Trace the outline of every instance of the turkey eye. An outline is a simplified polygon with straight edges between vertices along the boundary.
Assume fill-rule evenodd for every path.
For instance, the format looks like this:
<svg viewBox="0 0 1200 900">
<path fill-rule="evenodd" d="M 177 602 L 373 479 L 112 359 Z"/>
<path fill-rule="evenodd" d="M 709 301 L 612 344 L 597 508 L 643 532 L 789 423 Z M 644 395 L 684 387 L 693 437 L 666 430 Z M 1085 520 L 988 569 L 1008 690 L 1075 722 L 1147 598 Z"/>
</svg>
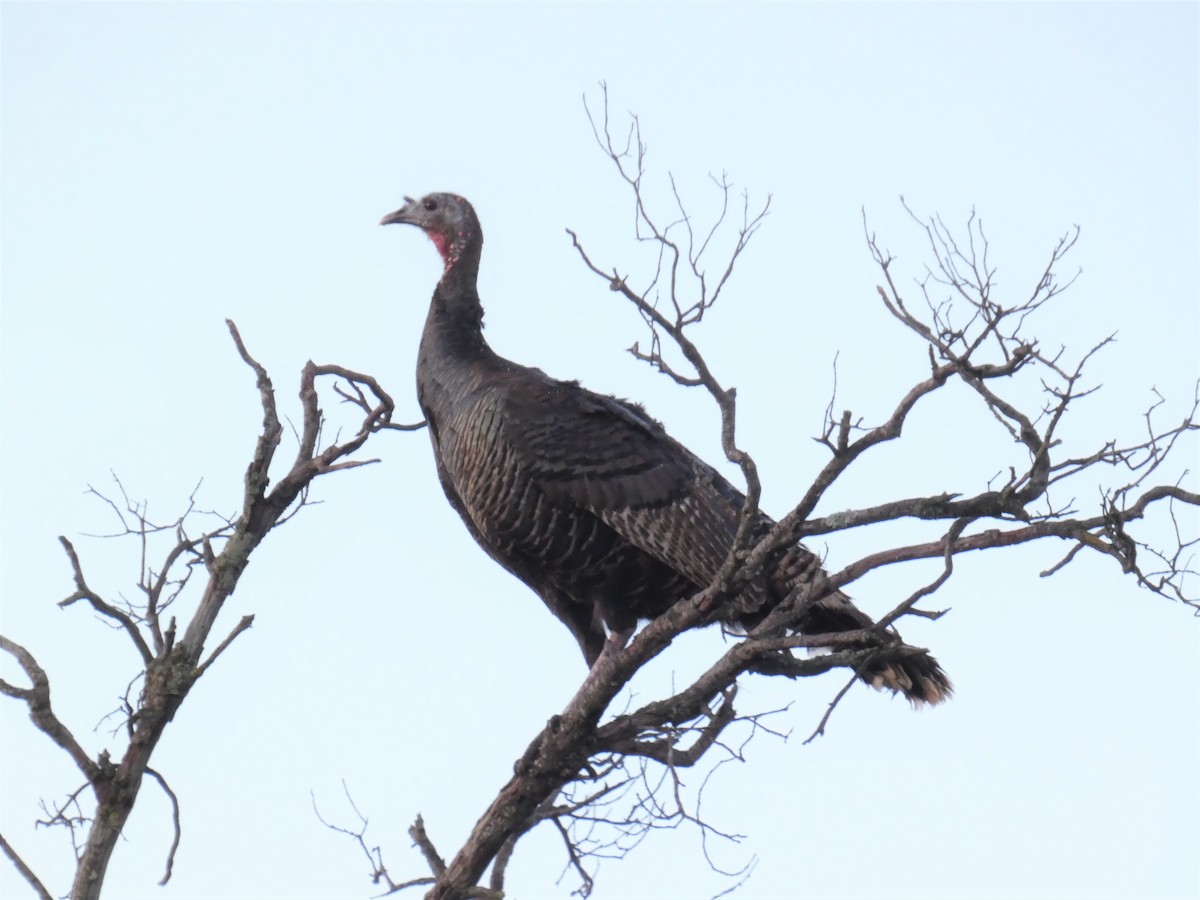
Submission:
<svg viewBox="0 0 1200 900">
<path fill-rule="evenodd" d="M 423 203 L 424 208 L 428 211 L 434 211 L 437 207 L 437 202 L 432 199 L 426 199 Z"/>
</svg>

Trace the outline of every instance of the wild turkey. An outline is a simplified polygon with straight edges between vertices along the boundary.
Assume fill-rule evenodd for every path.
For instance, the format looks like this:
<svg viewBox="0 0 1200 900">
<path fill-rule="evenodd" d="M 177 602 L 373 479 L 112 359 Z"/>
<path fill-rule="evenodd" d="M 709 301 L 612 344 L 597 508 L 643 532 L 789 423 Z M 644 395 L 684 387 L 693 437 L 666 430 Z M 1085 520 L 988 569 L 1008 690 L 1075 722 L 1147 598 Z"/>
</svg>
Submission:
<svg viewBox="0 0 1200 900">
<path fill-rule="evenodd" d="M 590 667 L 605 647 L 607 629 L 623 640 L 639 621 L 653 618 L 714 579 L 732 544 L 744 496 L 722 476 L 673 439 L 639 405 L 598 394 L 497 356 L 482 337 L 482 311 L 476 285 L 483 238 L 476 214 L 465 198 L 435 192 L 384 217 L 380 224 L 406 223 L 419 227 L 433 240 L 444 262 L 444 272 L 435 289 L 420 345 L 417 367 L 418 400 L 428 422 L 439 477 L 446 495 L 477 542 L 490 556 L 533 589 L 576 638 Z M 951 694 L 951 684 L 936 661 L 925 652 L 908 647 L 861 673 L 864 682 L 904 693 L 913 704 L 938 703 Z M 730 626 L 750 628 L 795 585 L 822 573 L 816 556 L 798 544 L 789 550 L 767 576 L 748 585 L 732 608 Z M 801 632 L 819 634 L 867 627 L 873 621 L 838 591 L 811 606 Z M 763 534 L 775 523 L 763 514 L 758 529 Z"/>
</svg>

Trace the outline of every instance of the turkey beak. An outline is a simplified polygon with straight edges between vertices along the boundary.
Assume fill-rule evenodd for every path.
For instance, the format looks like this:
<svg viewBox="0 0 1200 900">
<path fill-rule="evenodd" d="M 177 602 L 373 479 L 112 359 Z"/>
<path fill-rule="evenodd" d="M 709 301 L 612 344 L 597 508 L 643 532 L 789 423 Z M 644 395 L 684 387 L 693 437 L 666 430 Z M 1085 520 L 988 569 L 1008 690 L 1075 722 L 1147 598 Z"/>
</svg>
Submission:
<svg viewBox="0 0 1200 900">
<path fill-rule="evenodd" d="M 407 224 L 417 224 L 415 214 L 418 210 L 417 203 L 413 198 L 405 197 L 405 205 L 395 211 L 384 216 L 378 224 L 385 225 L 400 223 Z"/>
</svg>

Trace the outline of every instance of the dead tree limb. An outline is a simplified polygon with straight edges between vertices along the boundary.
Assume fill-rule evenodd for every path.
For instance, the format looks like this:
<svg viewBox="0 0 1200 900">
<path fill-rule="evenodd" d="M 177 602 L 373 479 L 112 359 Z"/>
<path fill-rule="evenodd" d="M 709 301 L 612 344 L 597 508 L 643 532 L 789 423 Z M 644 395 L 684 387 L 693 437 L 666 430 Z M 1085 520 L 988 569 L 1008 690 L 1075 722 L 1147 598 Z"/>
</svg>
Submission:
<svg viewBox="0 0 1200 900">
<path fill-rule="evenodd" d="M 178 801 L 165 779 L 148 764 L 168 724 L 173 720 L 194 684 L 252 623 L 255 617 L 246 614 L 205 660 L 205 648 L 224 606 L 235 590 L 253 552 L 269 532 L 304 507 L 308 492 L 318 476 L 378 461 L 354 456 L 374 434 L 386 429 L 421 427 L 392 424 L 394 402 L 373 377 L 340 366 L 306 363 L 300 377 L 300 399 L 303 412 L 297 456 L 271 487 L 271 472 L 283 432 L 276 406 L 274 387 L 266 369 L 252 357 L 232 320 L 226 322 L 241 360 L 253 371 L 262 411 L 262 427 L 246 472 L 240 513 L 235 520 L 218 516 L 219 525 L 194 538 L 187 536 L 183 517 L 169 525 L 156 525 L 147 518 L 145 504 L 131 503 L 122 486 L 125 510 L 108 500 L 128 533 L 141 539 L 142 572 L 139 582 L 146 604 L 123 609 L 103 599 L 86 581 L 80 557 L 69 539 L 60 538 L 72 569 L 76 590 L 59 604 L 65 608 L 83 599 L 100 615 L 115 622 L 130 637 L 141 663 L 142 692 L 134 703 L 126 695 L 128 744 L 115 762 L 106 749 L 93 760 L 51 708 L 49 677 L 27 650 L 8 638 L 0 637 L 0 648 L 15 658 L 29 679 L 28 688 L 0 681 L 0 693 L 24 702 L 36 727 L 72 758 L 85 778 L 94 798 L 95 810 L 77 823 L 88 825 L 70 895 L 76 900 L 93 900 L 100 895 L 108 863 L 146 774 L 157 780 L 172 802 L 174 835 L 162 883 L 169 879 L 180 837 Z M 320 443 L 324 415 L 319 404 L 318 383 L 335 378 L 335 392 L 362 414 L 351 437 Z M 195 610 L 178 638 L 174 617 L 165 630 L 160 626 L 160 614 L 177 599 L 197 567 L 207 576 Z M 147 536 L 167 532 L 177 539 L 154 572 L 147 562 Z M 18 862 L 29 883 L 42 893 L 41 883 Z"/>
</svg>

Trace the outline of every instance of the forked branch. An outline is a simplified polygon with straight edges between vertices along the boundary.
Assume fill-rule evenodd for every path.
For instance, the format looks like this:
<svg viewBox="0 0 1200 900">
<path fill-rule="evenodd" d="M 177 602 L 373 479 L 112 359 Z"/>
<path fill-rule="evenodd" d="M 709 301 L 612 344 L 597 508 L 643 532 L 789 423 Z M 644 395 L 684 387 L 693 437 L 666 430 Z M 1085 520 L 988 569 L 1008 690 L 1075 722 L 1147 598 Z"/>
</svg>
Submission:
<svg viewBox="0 0 1200 900">
<path fill-rule="evenodd" d="M 139 606 L 124 601 L 122 609 L 88 585 L 79 555 L 70 541 L 60 538 L 71 565 L 76 590 L 59 605 L 67 608 L 81 600 L 125 631 L 136 648 L 142 670 L 131 682 L 142 681 L 142 692 L 135 702 L 127 689 L 124 704 L 128 743 L 115 763 L 106 749 L 93 760 L 51 708 L 49 678 L 26 648 L 0 636 L 0 647 L 15 658 L 31 681 L 27 688 L 0 681 L 0 692 L 25 703 L 36 726 L 73 759 L 88 781 L 96 811 L 67 818 L 61 808 L 49 823 L 86 827 L 71 895 L 76 900 L 99 898 L 109 860 L 146 775 L 157 781 L 172 802 L 174 834 L 162 883 L 170 878 L 181 833 L 177 798 L 164 779 L 148 763 L 168 723 L 172 721 L 193 685 L 252 623 L 253 615 L 244 616 L 205 661 L 204 649 L 219 615 L 250 561 L 250 555 L 267 534 L 303 506 L 312 482 L 321 475 L 373 462 L 354 457 L 372 435 L 392 427 L 393 401 L 373 377 L 340 366 L 307 364 L 301 374 L 300 396 L 303 415 L 297 458 L 272 486 L 272 470 L 283 431 L 270 376 L 250 353 L 232 321 L 226 323 L 240 358 L 253 372 L 264 418 L 246 473 L 240 515 L 235 519 L 218 516 L 219 524 L 196 538 L 189 537 L 184 521 L 195 509 L 194 493 L 185 515 L 166 527 L 149 521 L 145 503 L 132 503 L 118 480 L 125 508 L 100 495 L 120 518 L 122 534 L 136 537 L 141 552 L 138 586 L 146 602 Z M 321 444 L 323 416 L 317 387 L 323 379 L 340 379 L 334 391 L 360 410 L 361 420 L 349 438 Z M 164 630 L 159 622 L 163 611 L 178 601 L 196 570 L 207 575 L 196 608 L 179 637 L 174 617 Z M 147 561 L 152 539 L 174 538 L 157 568 Z M 40 882 L 9 852 L 38 893 L 44 892 Z M 67 801 L 77 805 L 82 788 Z"/>
</svg>

